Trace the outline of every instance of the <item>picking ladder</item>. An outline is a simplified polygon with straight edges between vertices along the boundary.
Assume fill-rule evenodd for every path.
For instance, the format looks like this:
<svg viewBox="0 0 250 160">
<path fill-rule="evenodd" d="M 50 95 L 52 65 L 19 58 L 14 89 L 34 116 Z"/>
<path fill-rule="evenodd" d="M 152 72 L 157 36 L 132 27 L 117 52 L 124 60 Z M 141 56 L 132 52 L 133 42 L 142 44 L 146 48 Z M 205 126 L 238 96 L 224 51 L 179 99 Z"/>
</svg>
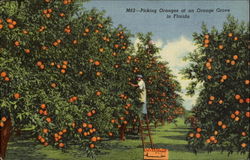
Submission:
<svg viewBox="0 0 250 160">
<path fill-rule="evenodd" d="M 142 143 L 143 149 L 143 150 L 145 149 L 147 144 L 150 144 L 150 148 L 153 148 L 153 143 L 151 135 L 150 127 L 147 113 L 146 115 L 146 119 L 145 124 L 147 125 L 144 125 L 144 120 L 141 120 L 140 118 L 139 123 L 139 129 L 141 136 Z M 147 138 L 148 135 L 149 142 L 145 142 L 145 141 Z M 143 133 L 146 131 L 148 133 Z"/>
</svg>

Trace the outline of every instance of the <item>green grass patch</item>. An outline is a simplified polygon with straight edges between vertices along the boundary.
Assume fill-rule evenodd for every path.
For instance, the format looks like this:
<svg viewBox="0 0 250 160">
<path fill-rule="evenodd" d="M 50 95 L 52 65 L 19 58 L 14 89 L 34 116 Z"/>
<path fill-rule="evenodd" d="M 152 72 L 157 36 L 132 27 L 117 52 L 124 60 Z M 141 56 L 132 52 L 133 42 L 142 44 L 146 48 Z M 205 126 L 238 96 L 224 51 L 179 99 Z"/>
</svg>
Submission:
<svg viewBox="0 0 250 160">
<path fill-rule="evenodd" d="M 165 148 L 169 150 L 169 160 L 247 160 L 247 154 L 243 155 L 236 153 L 233 154 L 228 157 L 226 152 L 222 153 L 220 151 L 216 151 L 211 153 L 207 153 L 206 151 L 201 151 L 196 155 L 188 150 L 187 145 L 187 141 L 185 140 L 185 136 L 187 132 L 187 127 L 184 123 L 184 119 L 178 119 L 177 124 L 166 124 L 155 129 L 153 127 L 152 132 L 153 142 L 157 148 Z M 35 140 L 28 135 L 23 135 L 21 136 L 12 138 L 8 146 L 8 151 L 7 155 L 6 160 L 91 160 L 88 158 L 84 155 L 84 152 L 76 148 L 68 150 L 66 153 L 51 147 L 44 147 L 36 143 Z M 140 137 L 136 135 L 127 137 L 126 141 L 114 140 L 108 141 L 102 146 L 101 153 L 95 158 L 98 160 L 141 160 L 143 156 L 143 151 L 142 149 Z"/>
</svg>

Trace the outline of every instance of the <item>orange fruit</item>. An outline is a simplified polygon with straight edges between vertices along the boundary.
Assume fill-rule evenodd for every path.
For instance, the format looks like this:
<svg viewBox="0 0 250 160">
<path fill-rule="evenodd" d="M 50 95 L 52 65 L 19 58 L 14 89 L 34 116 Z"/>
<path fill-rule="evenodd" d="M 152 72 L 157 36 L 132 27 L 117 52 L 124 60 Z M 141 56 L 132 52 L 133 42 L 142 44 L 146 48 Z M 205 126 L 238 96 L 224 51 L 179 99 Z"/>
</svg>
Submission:
<svg viewBox="0 0 250 160">
<path fill-rule="evenodd" d="M 104 52 L 104 48 L 99 48 L 99 52 Z"/>
<path fill-rule="evenodd" d="M 230 118 L 231 117 L 233 119 L 236 117 L 235 114 L 231 114 Z"/>
<path fill-rule="evenodd" d="M 53 120 L 49 117 L 45 119 L 47 120 L 46 121 L 49 123 Z"/>
<path fill-rule="evenodd" d="M 61 137 L 63 134 L 63 132 L 61 131 L 58 133 Z"/>
<path fill-rule="evenodd" d="M 218 135 L 218 131 L 214 131 L 214 135 Z"/>
<path fill-rule="evenodd" d="M 98 96 L 100 96 L 102 93 L 99 91 L 97 91 L 96 94 Z"/>
<path fill-rule="evenodd" d="M 30 53 L 30 49 L 24 49 L 24 52 L 28 54 Z"/>
<path fill-rule="evenodd" d="M 96 137 L 92 137 L 91 140 L 92 142 L 96 142 L 97 140 L 97 138 Z"/>
<path fill-rule="evenodd" d="M 207 103 L 211 105 L 213 102 L 211 101 L 207 101 L 209 102 Z"/>
<path fill-rule="evenodd" d="M 207 39 L 209 38 L 209 35 L 207 34 L 203 36 Z"/>
<path fill-rule="evenodd" d="M 227 127 L 224 123 L 222 126 L 223 129 L 227 128 Z"/>
<path fill-rule="evenodd" d="M 236 100 L 238 100 L 242 97 L 238 94 L 236 94 L 235 97 Z"/>
<path fill-rule="evenodd" d="M 189 137 L 194 137 L 194 133 L 189 133 Z"/>
<path fill-rule="evenodd" d="M 234 40 L 237 41 L 238 39 L 238 37 L 234 37 Z"/>
<path fill-rule="evenodd" d="M 83 123 L 82 125 L 85 129 L 87 127 L 87 123 Z"/>
<path fill-rule="evenodd" d="M 236 110 L 235 113 L 235 115 L 239 115 L 240 113 L 240 111 Z"/>
<path fill-rule="evenodd" d="M 206 44 L 208 44 L 210 41 L 207 39 L 205 39 L 204 42 Z"/>
<path fill-rule="evenodd" d="M 96 110 L 94 110 L 90 111 L 94 114 L 96 113 Z"/>
<path fill-rule="evenodd" d="M 20 46 L 20 42 L 19 41 L 15 41 L 14 45 L 15 43 L 15 46 Z"/>
<path fill-rule="evenodd" d="M 210 96 L 209 100 L 210 99 L 212 101 L 216 98 L 214 96 Z"/>
<path fill-rule="evenodd" d="M 239 117 L 235 117 L 235 121 L 239 121 L 241 119 Z"/>
<path fill-rule="evenodd" d="M 57 86 L 56 83 L 52 83 L 51 86 L 53 88 L 55 88 Z"/>
<path fill-rule="evenodd" d="M 218 47 L 219 49 L 223 49 L 225 47 L 223 45 L 219 45 Z"/>
<path fill-rule="evenodd" d="M 63 129 L 62 132 L 65 133 L 67 132 L 67 129 Z"/>
<path fill-rule="evenodd" d="M 241 146 L 243 148 L 244 148 L 248 145 L 246 143 L 242 143 Z"/>
<path fill-rule="evenodd" d="M 231 62 L 231 65 L 235 65 L 236 63 L 233 59 Z"/>
<path fill-rule="evenodd" d="M 212 77 L 213 76 L 209 75 L 207 77 L 208 80 L 212 79 Z"/>
<path fill-rule="evenodd" d="M 208 140 L 207 138 L 206 143 L 210 143 L 211 142 L 209 138 Z"/>
<path fill-rule="evenodd" d="M 200 138 L 201 136 L 201 134 L 200 133 L 196 133 L 195 136 L 196 138 Z"/>
<path fill-rule="evenodd" d="M 246 98 L 245 101 L 246 103 L 250 103 L 250 98 Z"/>
<path fill-rule="evenodd" d="M 43 133 L 48 133 L 48 129 L 43 129 Z"/>
<path fill-rule="evenodd" d="M 87 114 L 88 117 L 91 117 L 92 115 L 91 111 L 90 113 L 89 111 Z"/>
<path fill-rule="evenodd" d="M 4 28 L 3 27 L 2 23 L 1 25 L 0 23 L 0 29 Z"/>
<path fill-rule="evenodd" d="M 39 60 L 36 64 L 37 66 L 41 66 L 43 63 L 40 61 Z"/>
<path fill-rule="evenodd" d="M 249 80 L 245 80 L 245 84 L 248 85 L 249 85 L 250 81 Z"/>
<path fill-rule="evenodd" d="M 101 72 L 96 72 L 96 75 L 99 76 L 101 75 Z"/>
<path fill-rule="evenodd" d="M 6 120 L 8 119 L 4 116 L 0 119 L 4 122 L 8 121 Z"/>
<path fill-rule="evenodd" d="M 97 67 L 98 65 L 99 67 L 100 63 L 99 61 L 95 61 L 94 63 Z"/>
<path fill-rule="evenodd" d="M 1 72 L 0 76 L 1 74 L 1 78 L 2 76 L 3 78 L 7 76 L 7 73 L 5 72 Z"/>
<path fill-rule="evenodd" d="M 223 79 L 225 80 L 229 77 L 227 75 L 223 75 L 222 78 Z"/>
<path fill-rule="evenodd" d="M 2 122 L 0 122 L 0 127 L 4 127 L 4 123 Z"/>
<path fill-rule="evenodd" d="M 246 136 L 246 132 L 242 132 L 241 134 L 242 136 Z"/>
<path fill-rule="evenodd" d="M 234 55 L 233 58 L 235 60 L 239 59 L 238 58 L 238 55 Z"/>
<path fill-rule="evenodd" d="M 219 100 L 219 104 L 223 104 L 223 100 Z"/>
<path fill-rule="evenodd" d="M 15 99 L 19 99 L 21 97 L 19 93 L 15 93 L 14 96 Z"/>
<path fill-rule="evenodd" d="M 92 128 L 93 127 L 92 124 L 88 124 L 88 128 Z"/>
<path fill-rule="evenodd" d="M 233 35 L 233 33 L 229 33 L 228 36 L 228 37 L 232 37 Z"/>
<path fill-rule="evenodd" d="M 227 58 L 226 63 L 230 63 L 230 59 L 229 61 Z"/>
<path fill-rule="evenodd" d="M 101 139 L 101 137 L 97 137 L 97 140 L 100 141 Z"/>
<path fill-rule="evenodd" d="M 45 110 L 46 106 L 45 104 L 41 104 L 40 106 L 43 110 L 44 108 Z"/>
<path fill-rule="evenodd" d="M 244 103 L 244 99 L 240 99 L 239 102 L 240 104 Z"/>
<path fill-rule="evenodd" d="M 197 132 L 201 132 L 203 130 L 201 128 L 197 128 L 196 130 Z"/>
<path fill-rule="evenodd" d="M 67 72 L 66 71 L 65 69 L 61 69 L 61 73 L 63 74 Z"/>
<path fill-rule="evenodd" d="M 91 148 L 95 148 L 95 145 L 94 144 L 90 144 L 89 147 Z"/>
<path fill-rule="evenodd" d="M 218 126 L 222 126 L 223 122 L 222 124 L 222 121 L 218 121 L 218 124 L 217 122 Z"/>
<path fill-rule="evenodd" d="M 213 141 L 215 140 L 215 137 L 214 136 L 210 136 L 210 140 Z"/>
<path fill-rule="evenodd" d="M 65 146 L 64 143 L 59 143 L 59 147 L 62 148 Z"/>
<path fill-rule="evenodd" d="M 40 142 L 44 143 L 46 141 L 44 140 L 46 139 L 42 138 L 41 137 Z"/>
<path fill-rule="evenodd" d="M 80 133 L 84 130 L 82 128 L 78 128 L 77 132 Z"/>
</svg>

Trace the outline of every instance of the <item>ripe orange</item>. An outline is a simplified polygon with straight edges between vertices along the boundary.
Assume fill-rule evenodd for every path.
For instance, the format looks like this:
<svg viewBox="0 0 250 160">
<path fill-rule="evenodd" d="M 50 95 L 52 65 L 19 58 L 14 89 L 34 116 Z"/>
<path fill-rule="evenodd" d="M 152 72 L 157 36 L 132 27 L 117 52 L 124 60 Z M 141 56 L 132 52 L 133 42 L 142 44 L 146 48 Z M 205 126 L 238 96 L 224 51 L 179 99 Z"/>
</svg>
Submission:
<svg viewBox="0 0 250 160">
<path fill-rule="evenodd" d="M 231 117 L 233 119 L 236 117 L 235 114 L 231 114 L 230 118 Z"/>
<path fill-rule="evenodd" d="M 240 104 L 244 103 L 244 99 L 240 99 L 239 102 Z"/>
<path fill-rule="evenodd" d="M 101 72 L 96 72 L 96 75 L 99 76 L 101 75 Z"/>
<path fill-rule="evenodd" d="M 246 132 L 242 132 L 241 134 L 242 136 L 246 136 Z"/>
<path fill-rule="evenodd" d="M 248 85 L 250 84 L 250 81 L 249 80 L 245 80 L 245 84 Z"/>
<path fill-rule="evenodd" d="M 0 29 L 4 28 L 3 27 L 2 23 L 1 25 L 0 23 Z"/>
<path fill-rule="evenodd" d="M 29 54 L 30 53 L 30 49 L 24 49 L 25 53 Z"/>
<path fill-rule="evenodd" d="M 90 113 L 89 111 L 87 114 L 88 117 L 91 117 L 92 115 L 91 111 Z"/>
<path fill-rule="evenodd" d="M 20 42 L 19 41 L 15 41 L 14 45 L 15 43 L 15 46 L 20 46 Z"/>
<path fill-rule="evenodd" d="M 100 96 L 102 94 L 101 91 L 97 91 L 96 94 L 98 96 Z"/>
<path fill-rule="evenodd" d="M 194 133 L 189 133 L 189 137 L 194 137 Z"/>
<path fill-rule="evenodd" d="M 66 71 L 65 69 L 61 69 L 61 73 L 63 74 L 67 72 Z"/>
<path fill-rule="evenodd" d="M 223 104 L 223 100 L 219 100 L 219 104 Z"/>
<path fill-rule="evenodd" d="M 216 98 L 214 96 L 210 96 L 209 100 L 210 99 L 212 101 Z"/>
<path fill-rule="evenodd" d="M 241 146 L 243 148 L 244 148 L 248 145 L 246 143 L 242 143 Z"/>
<path fill-rule="evenodd" d="M 223 49 L 225 47 L 223 45 L 219 45 L 218 47 L 219 49 Z"/>
<path fill-rule="evenodd" d="M 100 48 L 99 51 L 100 52 L 104 52 L 104 48 Z"/>
<path fill-rule="evenodd" d="M 201 128 L 197 128 L 196 130 L 197 132 L 201 132 L 203 130 Z"/>
<path fill-rule="evenodd" d="M 232 37 L 233 35 L 233 33 L 229 33 L 228 36 L 228 37 Z"/>
<path fill-rule="evenodd" d="M 83 123 L 82 125 L 85 129 L 87 127 L 87 123 Z"/>
<path fill-rule="evenodd" d="M 58 85 L 56 83 L 52 83 L 51 86 L 53 88 L 54 88 Z"/>
<path fill-rule="evenodd" d="M 223 79 L 225 80 L 229 77 L 227 75 L 223 75 L 222 78 Z"/>
<path fill-rule="evenodd" d="M 88 128 L 92 128 L 93 127 L 92 124 L 88 124 Z"/>
<path fill-rule="evenodd" d="M 97 138 L 96 137 L 92 137 L 91 140 L 92 142 L 96 142 L 97 140 Z"/>
<path fill-rule="evenodd" d="M 8 24 L 8 28 L 11 29 L 15 28 L 14 27 L 14 25 L 12 24 Z"/>
<path fill-rule="evenodd" d="M 4 80 L 6 81 L 10 81 L 9 77 L 5 77 Z"/>
<path fill-rule="evenodd" d="M 214 131 L 214 135 L 218 135 L 218 131 Z"/>
<path fill-rule="evenodd" d="M 211 142 L 209 138 L 208 140 L 207 138 L 206 143 L 210 143 Z"/>
<path fill-rule="evenodd" d="M 91 147 L 89 148 L 95 148 L 95 145 L 93 144 L 88 145 Z"/>
<path fill-rule="evenodd" d="M 213 102 L 211 101 L 207 101 L 209 102 L 207 103 L 211 105 Z"/>
<path fill-rule="evenodd" d="M 4 116 L 0 119 L 4 122 L 8 121 L 6 120 L 8 119 Z"/>
<path fill-rule="evenodd" d="M 210 41 L 207 39 L 205 39 L 204 42 L 206 44 L 208 44 Z"/>
<path fill-rule="evenodd" d="M 195 136 L 196 138 L 200 138 L 201 136 L 201 134 L 200 133 L 196 133 Z"/>
<path fill-rule="evenodd" d="M 4 127 L 4 122 L 0 122 L 0 127 Z"/>
<path fill-rule="evenodd" d="M 235 115 L 239 115 L 240 113 L 240 111 L 236 110 L 235 113 Z"/>
<path fill-rule="evenodd" d="M 42 137 L 40 140 L 41 143 L 44 143 L 45 141 L 44 137 L 43 139 Z"/>
<path fill-rule="evenodd" d="M 3 77 L 3 78 L 7 76 L 7 73 L 5 72 L 1 72 L 1 77 Z"/>
<path fill-rule="evenodd" d="M 46 133 L 44 134 L 48 133 L 48 129 L 43 129 L 43 133 Z"/>
<path fill-rule="evenodd" d="M 222 126 L 223 122 L 222 124 L 222 121 L 218 121 L 218 124 L 217 122 L 218 126 Z"/>
<path fill-rule="evenodd" d="M 99 61 L 95 61 L 94 63 L 97 67 L 98 65 L 99 67 L 100 63 Z"/>
<path fill-rule="evenodd" d="M 49 123 L 53 120 L 49 117 L 45 119 L 47 120 L 46 121 Z"/>
<path fill-rule="evenodd" d="M 44 108 L 45 110 L 46 106 L 45 104 L 41 104 L 40 106 L 43 110 Z"/>
<path fill-rule="evenodd" d="M 80 133 L 84 130 L 82 128 L 78 128 L 77 132 Z"/>
<path fill-rule="evenodd" d="M 242 97 L 238 94 L 236 94 L 235 97 L 236 100 L 238 100 Z"/>
<path fill-rule="evenodd" d="M 239 121 L 241 119 L 239 117 L 235 117 L 235 121 Z"/>
<path fill-rule="evenodd" d="M 246 103 L 250 103 L 250 98 L 246 98 L 245 101 Z"/>
<path fill-rule="evenodd" d="M 14 96 L 15 99 L 19 99 L 21 97 L 19 93 L 15 93 Z"/>
<path fill-rule="evenodd" d="M 96 113 L 96 110 L 93 110 L 91 111 L 93 115 L 94 114 Z"/>
<path fill-rule="evenodd" d="M 209 75 L 207 77 L 208 80 L 212 79 L 212 77 L 213 76 Z"/>
<path fill-rule="evenodd" d="M 239 59 L 238 58 L 238 55 L 234 55 L 233 58 L 235 60 Z"/>
<path fill-rule="evenodd" d="M 64 143 L 59 143 L 59 147 L 62 148 L 65 146 Z"/>
<path fill-rule="evenodd" d="M 231 65 L 235 65 L 236 63 L 233 59 L 231 62 Z"/>
<path fill-rule="evenodd" d="M 210 136 L 210 140 L 213 141 L 215 140 L 215 137 L 214 136 Z"/>
<path fill-rule="evenodd" d="M 234 40 L 237 41 L 238 39 L 238 37 L 234 37 Z"/>
<path fill-rule="evenodd" d="M 224 123 L 222 126 L 223 129 L 227 128 L 227 127 Z"/>
<path fill-rule="evenodd" d="M 101 137 L 97 137 L 97 140 L 100 141 L 101 139 Z"/>
<path fill-rule="evenodd" d="M 230 59 L 229 61 L 227 58 L 226 63 L 230 63 Z"/>
<path fill-rule="evenodd" d="M 203 36 L 207 39 L 209 38 L 209 35 L 207 34 Z"/>
</svg>

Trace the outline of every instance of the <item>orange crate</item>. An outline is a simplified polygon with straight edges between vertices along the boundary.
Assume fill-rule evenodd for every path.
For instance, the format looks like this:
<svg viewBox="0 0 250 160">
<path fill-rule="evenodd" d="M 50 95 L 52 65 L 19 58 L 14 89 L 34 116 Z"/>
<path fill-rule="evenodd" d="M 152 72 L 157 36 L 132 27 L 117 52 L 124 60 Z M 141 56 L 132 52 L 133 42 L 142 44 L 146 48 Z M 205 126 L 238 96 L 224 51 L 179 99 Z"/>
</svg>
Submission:
<svg viewBox="0 0 250 160">
<path fill-rule="evenodd" d="M 168 151 L 167 149 L 157 148 L 145 148 L 144 151 L 144 160 L 168 160 Z"/>
</svg>

